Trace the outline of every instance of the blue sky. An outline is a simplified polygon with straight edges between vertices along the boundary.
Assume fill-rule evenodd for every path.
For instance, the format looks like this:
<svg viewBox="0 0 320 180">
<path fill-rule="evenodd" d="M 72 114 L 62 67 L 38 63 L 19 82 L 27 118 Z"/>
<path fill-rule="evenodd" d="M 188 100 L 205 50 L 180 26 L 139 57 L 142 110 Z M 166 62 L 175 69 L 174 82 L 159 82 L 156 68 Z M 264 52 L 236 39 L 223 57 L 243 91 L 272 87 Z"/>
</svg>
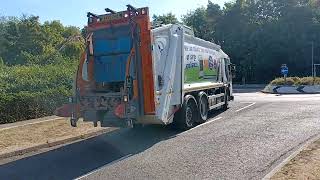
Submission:
<svg viewBox="0 0 320 180">
<path fill-rule="evenodd" d="M 122 0 L 1 0 L 0 11 L 0 15 L 5 16 L 20 16 L 23 14 L 31 15 L 36 15 L 40 17 L 40 21 L 43 22 L 49 20 L 59 20 L 65 25 L 72 25 L 76 26 L 81 27 L 86 24 L 86 12 L 90 11 L 97 14 L 101 14 L 104 13 L 104 8 L 108 7 L 109 8 L 118 11 L 125 10 L 125 4 L 130 4 L 136 7 L 140 7 L 149 6 L 151 14 L 162 14 L 170 12 L 174 13 L 179 18 L 184 14 L 185 14 L 189 11 L 201 6 L 206 6 L 208 0 L 132 0 L 128 1 Z M 213 2 L 222 5 L 228 0 L 210 0 Z"/>
</svg>

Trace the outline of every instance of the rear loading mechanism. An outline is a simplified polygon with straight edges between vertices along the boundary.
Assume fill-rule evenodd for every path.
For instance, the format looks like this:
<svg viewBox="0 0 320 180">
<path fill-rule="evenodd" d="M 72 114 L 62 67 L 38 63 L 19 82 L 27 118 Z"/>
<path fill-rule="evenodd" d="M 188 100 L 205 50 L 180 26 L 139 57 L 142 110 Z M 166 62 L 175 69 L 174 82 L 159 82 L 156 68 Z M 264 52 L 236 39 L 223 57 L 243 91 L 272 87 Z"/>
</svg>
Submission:
<svg viewBox="0 0 320 180">
<path fill-rule="evenodd" d="M 179 24 L 162 26 L 151 30 L 148 8 L 136 8 L 127 4 L 127 10 L 119 12 L 106 8 L 107 14 L 99 15 L 88 12 L 88 18 L 86 51 L 81 58 L 74 86 L 74 95 L 69 104 L 57 111 L 59 115 L 71 116 L 71 125 L 75 127 L 79 118 L 93 122 L 96 127 L 100 120 L 101 126 L 131 127 L 135 124 L 169 124 L 174 123 L 181 128 L 188 129 L 207 120 L 209 111 L 220 108 L 227 109 L 229 100 L 233 100 L 232 89 L 232 67 L 229 57 L 221 50 L 220 46 L 195 37 L 191 29 Z"/>
</svg>

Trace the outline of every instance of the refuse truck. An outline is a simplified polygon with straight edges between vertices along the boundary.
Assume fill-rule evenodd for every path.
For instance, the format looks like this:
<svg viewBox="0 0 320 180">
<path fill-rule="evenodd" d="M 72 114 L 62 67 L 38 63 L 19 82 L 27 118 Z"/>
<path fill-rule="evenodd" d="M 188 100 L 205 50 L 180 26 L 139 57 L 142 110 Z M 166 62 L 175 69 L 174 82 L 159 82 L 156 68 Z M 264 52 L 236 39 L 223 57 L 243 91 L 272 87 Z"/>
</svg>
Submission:
<svg viewBox="0 0 320 180">
<path fill-rule="evenodd" d="M 81 118 L 85 121 L 91 121 L 96 127 L 99 121 L 102 127 L 133 127 L 139 124 L 156 124 L 167 125 L 171 124 L 185 130 L 192 128 L 198 124 L 206 122 L 210 111 L 221 109 L 227 110 L 229 101 L 234 100 L 232 85 L 232 80 L 234 69 L 227 54 L 224 53 L 219 45 L 195 37 L 193 30 L 185 25 L 177 24 L 161 25 L 157 27 L 152 27 L 149 18 L 149 11 L 148 7 L 138 8 L 128 5 L 125 11 L 117 12 L 107 8 L 106 14 L 98 15 L 89 12 L 87 15 L 88 19 L 86 42 L 86 50 L 80 61 L 74 83 L 74 95 L 70 100 L 69 104 L 57 110 L 57 114 L 61 116 L 69 116 L 72 126 L 76 127 L 77 121 Z"/>
</svg>

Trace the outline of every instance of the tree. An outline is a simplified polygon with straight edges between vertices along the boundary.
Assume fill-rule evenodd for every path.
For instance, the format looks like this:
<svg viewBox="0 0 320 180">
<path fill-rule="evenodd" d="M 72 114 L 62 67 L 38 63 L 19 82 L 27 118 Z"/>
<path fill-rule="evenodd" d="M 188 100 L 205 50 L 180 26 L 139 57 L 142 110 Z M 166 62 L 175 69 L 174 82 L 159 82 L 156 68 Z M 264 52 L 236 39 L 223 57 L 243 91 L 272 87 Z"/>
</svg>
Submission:
<svg viewBox="0 0 320 180">
<path fill-rule="evenodd" d="M 240 71 L 237 76 L 239 81 L 244 77 L 250 82 L 266 82 L 279 75 L 279 67 L 283 64 L 287 64 L 291 70 L 292 75 L 303 76 L 310 75 L 311 64 L 310 61 L 311 42 L 315 43 L 315 59 L 320 58 L 320 43 L 317 43 L 320 38 L 320 15 L 319 0 L 237 0 L 233 2 L 226 3 L 223 9 L 209 1 L 207 7 L 195 9 L 184 16 L 183 21 L 186 25 L 193 27 L 196 36 L 219 44 L 229 55 Z"/>
<path fill-rule="evenodd" d="M 170 13 L 165 14 L 161 15 L 153 15 L 153 22 L 157 23 L 166 24 L 174 24 L 179 22 L 175 15 L 170 12 Z"/>
<path fill-rule="evenodd" d="M 218 4 L 215 4 L 210 1 L 208 1 L 207 9 L 206 10 L 206 14 L 208 22 L 212 24 L 213 25 L 215 25 L 219 23 L 219 21 L 221 18 L 223 14 L 223 12 L 221 8 Z"/>
<path fill-rule="evenodd" d="M 210 31 L 208 25 L 207 17 L 207 13 L 206 8 L 202 7 L 200 8 L 195 9 L 197 10 L 192 11 L 185 15 L 184 15 L 182 19 L 183 23 L 187 25 L 188 26 L 192 27 L 196 36 L 203 39 L 208 39 L 206 38 Z"/>
<path fill-rule="evenodd" d="M 65 27 L 58 21 L 44 22 L 42 25 L 39 21 L 39 17 L 35 16 L 25 16 L 25 15 L 20 18 L 0 17 L 0 57 L 2 57 L 5 64 L 10 65 L 42 65 L 60 63 L 63 61 L 72 59 L 77 60 L 84 49 L 84 42 L 79 28 L 71 26 Z M 69 38 L 79 37 L 77 41 L 69 41 Z M 62 46 L 66 47 L 61 52 L 60 49 Z"/>
</svg>

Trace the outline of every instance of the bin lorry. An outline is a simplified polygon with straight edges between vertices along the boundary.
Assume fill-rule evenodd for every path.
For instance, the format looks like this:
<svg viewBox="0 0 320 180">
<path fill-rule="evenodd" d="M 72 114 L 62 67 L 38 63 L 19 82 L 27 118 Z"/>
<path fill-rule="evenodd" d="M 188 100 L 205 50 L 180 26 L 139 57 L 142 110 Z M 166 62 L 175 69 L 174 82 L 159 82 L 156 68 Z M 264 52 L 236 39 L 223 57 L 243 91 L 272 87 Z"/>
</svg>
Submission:
<svg viewBox="0 0 320 180">
<path fill-rule="evenodd" d="M 95 127 L 99 121 L 102 127 L 132 127 L 137 124 L 155 124 L 168 125 L 172 123 L 182 129 L 189 129 L 200 123 L 206 122 L 208 118 L 208 112 L 217 109 L 227 109 L 229 101 L 233 100 L 232 81 L 233 66 L 228 55 L 224 53 L 219 45 L 195 37 L 192 29 L 181 24 L 170 24 L 152 28 L 149 18 L 149 11 L 148 7 L 138 8 L 127 5 L 126 11 L 116 12 L 107 8 L 107 13 L 102 15 L 87 13 L 88 20 L 86 42 L 86 50 L 81 59 L 74 83 L 74 95 L 70 100 L 70 104 L 58 110 L 58 115 L 71 117 L 71 125 L 75 127 L 79 118 L 83 118 L 84 121 L 92 121 Z"/>
</svg>

